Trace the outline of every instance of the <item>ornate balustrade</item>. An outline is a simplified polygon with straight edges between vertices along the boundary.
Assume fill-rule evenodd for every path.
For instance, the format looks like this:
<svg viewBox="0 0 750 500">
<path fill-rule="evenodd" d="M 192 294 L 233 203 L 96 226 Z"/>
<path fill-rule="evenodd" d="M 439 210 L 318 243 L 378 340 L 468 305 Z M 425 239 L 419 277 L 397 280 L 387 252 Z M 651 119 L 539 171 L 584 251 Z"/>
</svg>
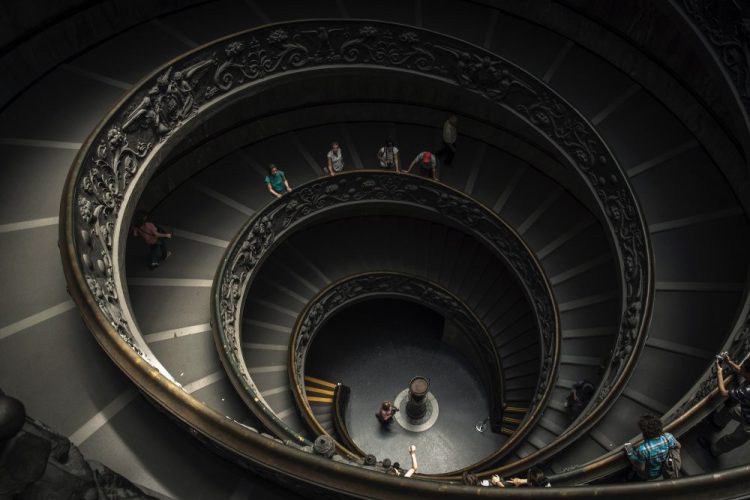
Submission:
<svg viewBox="0 0 750 500">
<path fill-rule="evenodd" d="M 744 2 L 707 2 L 699 0 L 681 0 L 672 3 L 673 8 L 686 17 L 712 53 L 723 74 L 732 87 L 739 107 L 743 112 L 745 126 L 750 125 L 749 114 L 750 116 L 750 27 L 747 22 L 750 17 L 750 7 Z"/>
<path fill-rule="evenodd" d="M 432 309 L 457 326 L 463 333 L 462 341 L 471 353 L 470 357 L 482 380 L 483 386 L 487 392 L 491 418 L 498 423 L 502 423 L 502 416 L 504 384 L 501 363 L 491 335 L 469 307 L 459 298 L 442 287 L 418 276 L 389 272 L 371 272 L 345 278 L 328 286 L 309 302 L 297 320 L 290 339 L 288 368 L 295 399 L 305 421 L 315 435 L 328 434 L 317 421 L 304 393 L 304 378 L 307 355 L 315 336 L 328 320 L 343 309 L 355 303 L 373 298 L 390 297 L 413 301 Z M 352 442 L 349 437 L 342 445 L 340 451 L 344 454 L 350 450 L 357 456 L 362 456 L 356 447 L 351 447 L 346 441 Z M 347 432 L 339 435 L 343 437 L 349 436 Z"/>
<path fill-rule="evenodd" d="M 558 362 L 560 340 L 558 315 L 550 287 L 534 255 L 515 232 L 494 213 L 470 198 L 446 186 L 417 176 L 379 171 L 356 171 L 310 181 L 270 204 L 254 215 L 230 244 L 214 282 L 212 312 L 215 339 L 223 362 L 241 396 L 266 426 L 281 435 L 303 441 L 302 436 L 274 415 L 256 388 L 244 362 L 241 348 L 243 304 L 248 290 L 262 263 L 276 246 L 293 233 L 322 219 L 356 211 L 396 210 L 414 217 L 428 217 L 460 228 L 495 252 L 515 275 L 529 302 L 536 318 L 542 360 L 535 394 L 529 404 L 529 410 L 515 434 L 493 456 L 493 460 L 509 451 L 528 432 L 539 417 L 554 384 Z M 310 303 L 297 323 L 290 348 L 293 385 L 297 386 L 297 401 L 306 407 L 301 392 L 304 356 L 308 344 L 317 327 L 347 298 L 343 293 L 364 295 L 387 291 L 382 285 L 390 280 L 393 287 L 389 292 L 396 295 L 418 297 L 420 301 L 440 309 L 466 324 L 470 316 L 459 311 L 460 302 L 427 282 L 382 276 L 371 278 L 361 276 L 334 286 Z M 486 364 L 499 364 L 491 340 L 486 338 L 482 343 Z M 498 395 L 489 399 L 502 405 L 502 397 Z M 492 383 L 501 383 L 495 390 L 502 390 L 502 381 L 497 377 Z"/>
<path fill-rule="evenodd" d="M 519 467 L 551 456 L 582 434 L 610 407 L 628 379 L 645 340 L 652 299 L 652 258 L 645 224 L 625 174 L 592 126 L 542 81 L 509 62 L 478 47 L 425 30 L 391 24 L 350 20 L 316 20 L 267 26 L 228 37 L 185 54 L 137 84 L 103 120 L 85 142 L 70 171 L 61 202 L 60 243 L 63 266 L 70 292 L 86 323 L 110 357 L 155 402 L 196 432 L 212 440 L 221 448 L 262 469 L 295 474 L 315 483 L 295 466 L 305 461 L 293 451 L 278 451 L 274 442 L 255 437 L 236 423 L 221 417 L 184 392 L 148 349 L 131 312 L 123 274 L 125 242 L 133 212 L 144 187 L 175 144 L 206 117 L 242 94 L 285 73 L 353 68 L 407 73 L 425 80 L 452 84 L 485 99 L 487 103 L 522 120 L 562 156 L 590 189 L 599 204 L 619 263 L 622 294 L 620 329 L 616 345 L 595 398 L 576 423 L 548 447 L 527 457 Z M 261 219 L 255 244 L 270 244 L 267 222 Z M 543 373 L 552 373 L 556 357 L 546 356 Z M 557 346 L 544 345 L 545 353 L 557 352 Z"/>
<path fill-rule="evenodd" d="M 748 43 L 747 22 L 748 5 L 735 2 L 703 2 L 699 0 L 681 0 L 672 3 L 671 7 L 685 18 L 713 56 L 730 86 L 734 89 L 733 95 L 747 125 L 750 104 L 750 47 Z M 700 378 L 678 403 L 662 416 L 666 431 L 679 437 L 692 429 L 724 402 L 717 389 L 717 372 L 712 363 Z M 630 466 L 621 446 L 591 462 L 573 467 L 551 478 L 556 484 L 579 484 L 600 480 Z M 750 301 L 746 296 L 743 310 L 722 350 L 729 352 L 733 359 L 744 359 L 750 352 Z M 716 474 L 714 479 L 719 480 L 731 472 L 737 479 L 744 474 L 750 479 L 750 467 L 739 467 L 733 470 Z M 735 376 L 725 369 L 725 379 L 728 385 Z M 629 441 L 636 444 L 642 439 L 639 435 Z"/>
<path fill-rule="evenodd" d="M 724 402 L 717 389 L 717 372 L 713 362 L 703 375 L 677 404 L 662 417 L 665 430 L 679 437 L 693 428 Z M 604 478 L 630 466 L 629 462 L 624 455 L 623 448 L 619 447 L 591 462 L 573 467 L 553 477 L 557 484 L 579 484 Z M 733 359 L 741 360 L 750 354 L 750 299 L 746 298 L 740 318 L 726 342 L 722 350 L 728 352 Z M 728 386 L 734 377 L 726 367 L 725 372 L 725 380 Z M 635 436 L 629 441 L 637 446 L 642 440 L 641 436 Z"/>
</svg>

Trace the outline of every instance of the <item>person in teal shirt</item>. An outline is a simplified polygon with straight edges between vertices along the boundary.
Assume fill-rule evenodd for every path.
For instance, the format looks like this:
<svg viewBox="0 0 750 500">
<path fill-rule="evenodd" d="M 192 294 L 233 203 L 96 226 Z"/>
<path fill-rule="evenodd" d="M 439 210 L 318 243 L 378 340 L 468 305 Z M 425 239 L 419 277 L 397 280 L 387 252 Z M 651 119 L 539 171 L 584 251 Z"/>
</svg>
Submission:
<svg viewBox="0 0 750 500">
<path fill-rule="evenodd" d="M 265 181 L 270 192 L 277 198 L 281 197 L 284 193 L 292 191 L 283 171 L 279 170 L 273 163 L 269 167 L 269 175 L 265 177 Z"/>
</svg>

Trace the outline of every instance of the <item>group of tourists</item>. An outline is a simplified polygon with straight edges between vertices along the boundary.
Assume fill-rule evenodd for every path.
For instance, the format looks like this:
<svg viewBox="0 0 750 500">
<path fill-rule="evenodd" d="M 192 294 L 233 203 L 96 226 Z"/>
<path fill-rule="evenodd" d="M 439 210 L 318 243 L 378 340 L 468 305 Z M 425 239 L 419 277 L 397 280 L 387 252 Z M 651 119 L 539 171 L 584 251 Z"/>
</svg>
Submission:
<svg viewBox="0 0 750 500">
<path fill-rule="evenodd" d="M 697 441 L 711 455 L 716 458 L 745 444 L 750 440 L 750 355 L 742 363 L 736 363 L 726 352 L 718 355 L 716 361 L 718 394 L 728 399 L 706 420 L 719 432 L 732 421 L 738 422 L 735 429 L 720 436 L 713 442 L 705 436 L 700 436 Z M 657 416 L 643 415 L 637 422 L 644 440 L 637 447 L 625 442 L 623 449 L 631 465 L 629 480 L 654 481 L 662 479 L 675 479 L 681 476 L 681 445 L 671 433 L 664 431 L 662 422 Z M 548 487 L 552 486 L 541 468 L 535 467 L 528 471 L 527 478 L 513 478 L 507 481 L 495 474 L 488 479 L 481 479 L 470 473 L 464 473 L 463 480 L 466 485 L 504 487 L 509 486 Z M 585 379 L 573 384 L 564 404 L 565 409 L 571 417 L 577 417 L 588 403 L 595 392 L 593 384 Z M 377 419 L 384 428 L 390 426 L 398 409 L 389 401 L 384 401 L 376 414 Z M 734 386 L 728 389 L 724 373 L 725 367 L 734 373 Z"/>
<path fill-rule="evenodd" d="M 443 147 L 435 154 L 426 150 L 419 153 L 405 171 L 409 174 L 416 165 L 418 175 L 438 181 L 438 160 L 444 165 L 448 166 L 452 164 L 455 155 L 457 138 L 457 119 L 456 115 L 452 115 L 444 122 L 442 135 Z M 148 219 L 148 215 L 144 212 L 136 216 L 136 222 L 132 231 L 133 235 L 143 240 L 149 247 L 149 269 L 155 269 L 173 253 L 167 249 L 164 239 L 172 238 L 172 233 L 161 228 Z M 268 190 L 277 199 L 293 190 L 285 173 L 273 163 L 269 165 L 267 174 L 264 180 Z M 381 168 L 393 170 L 397 173 L 403 172 L 398 147 L 389 138 L 376 153 L 376 159 Z M 344 155 L 341 146 L 338 142 L 333 142 L 325 158 L 324 172 L 331 176 L 341 173 L 345 167 Z"/>
<path fill-rule="evenodd" d="M 447 166 L 451 166 L 455 156 L 457 139 L 457 119 L 456 115 L 450 115 L 443 125 L 442 140 L 442 148 L 436 153 L 426 150 L 419 153 L 404 172 L 409 173 L 416 167 L 419 175 L 438 181 L 438 163 Z M 393 170 L 397 173 L 403 172 L 398 148 L 391 139 L 387 139 L 375 155 L 380 168 Z M 285 173 L 272 164 L 268 168 L 268 174 L 265 178 L 265 182 L 270 193 L 277 198 L 288 192 L 292 191 Z M 325 158 L 324 172 L 331 176 L 341 173 L 345 167 L 344 153 L 339 142 L 333 142 Z"/>
<path fill-rule="evenodd" d="M 718 392 L 728 400 L 707 421 L 718 430 L 722 430 L 732 419 L 739 424 L 734 430 L 721 436 L 713 442 L 705 436 L 700 436 L 697 442 L 715 458 L 748 442 L 750 436 L 750 359 L 746 358 L 742 363 L 735 363 L 726 352 L 717 356 L 716 363 Z M 632 465 L 632 476 L 647 481 L 679 477 L 681 462 L 680 451 L 681 445 L 669 432 L 664 432 L 661 420 L 657 416 L 645 415 L 638 422 L 644 441 L 635 448 L 628 443 L 624 445 L 625 454 Z M 455 115 L 451 115 L 443 125 L 443 147 L 435 154 L 429 151 L 420 151 L 405 171 L 409 174 L 415 166 L 419 175 L 438 180 L 438 161 L 442 165 L 451 165 L 455 155 L 457 135 L 456 128 L 457 120 Z M 163 229 L 149 220 L 147 214 L 139 214 L 132 233 L 149 245 L 149 268 L 154 269 L 172 253 L 167 250 L 164 240 L 172 237 L 172 233 Z M 573 418 L 577 418 L 590 401 L 595 391 L 594 385 L 585 379 L 573 384 L 564 404 L 565 411 Z M 489 480 L 484 480 L 486 486 L 505 487 L 506 483 L 518 486 L 550 486 L 540 469 L 532 468 L 526 479 L 516 478 L 506 481 L 494 476 Z M 398 146 L 388 139 L 375 155 L 381 168 L 402 172 Z M 292 190 L 285 173 L 272 163 L 265 178 L 269 192 L 277 198 Z M 332 176 L 342 172 L 345 166 L 343 151 L 339 143 L 333 142 L 326 156 L 325 172 Z M 377 419 L 385 428 L 391 424 L 398 409 L 389 401 L 384 401 L 376 414 Z M 735 387 L 727 388 L 723 371 L 725 367 L 735 374 Z M 463 479 L 468 484 L 484 484 L 470 474 Z"/>
</svg>

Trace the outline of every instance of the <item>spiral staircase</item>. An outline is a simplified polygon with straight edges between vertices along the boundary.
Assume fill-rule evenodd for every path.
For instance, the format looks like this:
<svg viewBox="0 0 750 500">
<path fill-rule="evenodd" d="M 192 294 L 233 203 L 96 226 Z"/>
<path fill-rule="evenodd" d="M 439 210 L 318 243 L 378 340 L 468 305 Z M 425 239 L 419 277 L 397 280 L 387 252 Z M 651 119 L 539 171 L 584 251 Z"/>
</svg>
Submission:
<svg viewBox="0 0 750 500">
<path fill-rule="evenodd" d="M 518 2 L 471 0 L 386 2 L 241 0 L 137 2 L 68 0 L 49 6 L 8 3 L 2 16 L 0 113 L 2 282 L 7 285 L 0 297 L 0 389 L 24 402 L 28 413 L 70 438 L 83 452 L 164 498 L 335 497 L 399 498 L 477 495 L 477 488 L 461 485 L 461 473 L 516 475 L 537 464 L 545 468 L 555 487 L 534 496 L 570 495 L 741 498 L 748 475 L 748 446 L 714 459 L 695 440 L 709 429 L 700 421 L 722 402 L 714 390 L 713 354 L 725 350 L 740 358 L 749 351 L 747 285 L 750 239 L 748 179 L 748 37 L 740 21 L 750 14 L 739 2 L 720 6 L 688 0 L 641 4 L 574 0 Z M 335 370 L 294 362 L 312 303 L 349 278 L 377 272 L 419 279 L 464 305 L 484 333 L 491 369 L 478 378 L 487 413 L 497 418 L 495 449 L 477 461 L 403 479 L 384 474 L 383 458 L 407 462 L 407 455 L 386 457 L 377 450 L 359 449 L 335 422 L 338 410 L 314 402 L 340 403 Z M 644 413 L 659 415 L 682 442 L 684 479 L 656 484 L 621 484 L 622 444 L 639 436 L 635 421 Z M 440 183 L 378 170 L 375 153 L 387 137 L 397 144 L 406 167 L 419 151 L 440 149 L 443 120 L 452 112 L 459 117 L 459 143 L 454 165 L 439 167 Z M 132 216 L 141 208 L 174 235 L 167 243 L 173 255 L 156 270 L 146 268 L 147 247 L 127 234 Z M 596 386 L 595 397 L 578 418 L 570 418 L 562 404 L 573 383 L 586 378 Z M 294 191 L 274 201 L 262 180 L 269 162 L 284 170 Z M 333 139 L 342 143 L 347 173 L 323 179 L 323 157 Z M 121 189 L 113 189 L 93 170 L 110 160 L 120 162 Z M 319 457 L 311 443 L 323 432 L 337 439 L 336 457 Z M 481 495 L 530 496 L 531 490 L 481 489 Z M 99 211 L 85 209 L 99 191 L 110 193 Z M 157 98 L 179 107 L 154 109 Z M 504 229 L 496 239 L 483 223 Z"/>
</svg>

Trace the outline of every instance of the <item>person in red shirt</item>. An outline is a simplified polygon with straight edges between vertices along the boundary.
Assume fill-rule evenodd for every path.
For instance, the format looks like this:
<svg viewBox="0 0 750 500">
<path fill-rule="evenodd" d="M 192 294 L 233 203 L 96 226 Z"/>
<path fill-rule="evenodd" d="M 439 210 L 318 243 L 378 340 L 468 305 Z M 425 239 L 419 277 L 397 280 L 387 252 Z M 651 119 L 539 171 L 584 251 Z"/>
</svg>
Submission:
<svg viewBox="0 0 750 500">
<path fill-rule="evenodd" d="M 430 177 L 436 181 L 438 180 L 436 159 L 435 160 L 435 155 L 428 151 L 420 152 L 411 163 L 406 172 L 410 173 L 413 167 L 418 164 L 419 166 L 419 175 L 426 177 Z"/>
<path fill-rule="evenodd" d="M 157 226 L 148 220 L 147 214 L 143 214 L 140 218 L 140 224 L 133 229 L 133 235 L 142 239 L 150 248 L 150 268 L 154 269 L 159 266 L 161 261 L 165 260 L 172 254 L 167 249 L 163 239 L 172 237 L 171 233 L 164 232 Z"/>
<path fill-rule="evenodd" d="M 394 406 L 390 401 L 384 401 L 381 406 L 376 416 L 378 420 L 382 425 L 387 426 L 391 424 L 394 418 L 394 414 L 400 410 Z"/>
</svg>

